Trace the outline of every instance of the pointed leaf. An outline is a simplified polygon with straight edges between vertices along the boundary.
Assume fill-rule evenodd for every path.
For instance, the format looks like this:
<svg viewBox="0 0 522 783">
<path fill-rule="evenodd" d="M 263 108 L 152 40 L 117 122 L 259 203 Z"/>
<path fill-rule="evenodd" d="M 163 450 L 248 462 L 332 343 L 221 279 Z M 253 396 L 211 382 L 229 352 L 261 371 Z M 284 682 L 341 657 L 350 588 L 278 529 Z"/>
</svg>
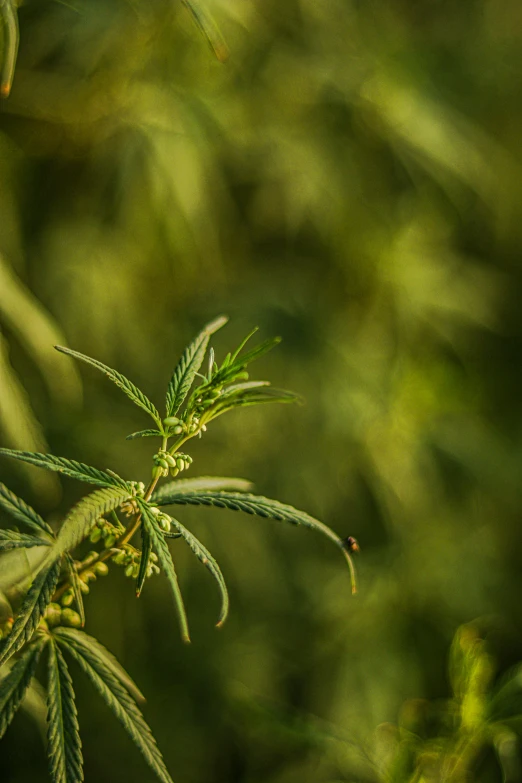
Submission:
<svg viewBox="0 0 522 783">
<path fill-rule="evenodd" d="M 190 639 L 186 614 L 182 596 L 172 558 L 162 530 L 159 526 L 154 515 L 147 504 L 138 499 L 143 519 L 143 523 L 151 539 L 152 546 L 158 557 L 160 565 L 167 578 L 172 591 L 179 619 L 181 633 L 183 641 L 190 642 Z"/>
<path fill-rule="evenodd" d="M 39 532 L 44 531 L 54 537 L 52 529 L 33 509 L 4 485 L 0 482 L 0 507 L 4 508 L 12 517 L 18 521 L 22 522 L 31 528 Z"/>
<path fill-rule="evenodd" d="M 355 592 L 355 580 L 353 563 L 344 541 L 336 533 L 323 523 L 307 514 L 289 505 L 261 496 L 244 493 L 237 493 L 222 491 L 177 492 L 173 488 L 170 493 L 164 493 L 159 499 L 156 495 L 154 502 L 158 505 L 168 505 L 172 504 L 185 505 L 200 505 L 226 508 L 280 521 L 284 521 L 297 525 L 302 525 L 320 532 L 340 547 L 349 565 L 352 582 L 352 591 Z"/>
<path fill-rule="evenodd" d="M 201 332 L 186 348 L 174 372 L 167 389 L 166 404 L 167 417 L 175 415 L 181 406 L 188 393 L 196 375 L 200 368 L 203 361 L 210 337 L 216 331 L 226 324 L 228 319 L 223 315 L 207 325 Z"/>
<path fill-rule="evenodd" d="M 47 606 L 51 601 L 58 580 L 60 569 L 60 563 L 53 563 L 50 567 L 42 569 L 37 575 L 27 593 L 14 622 L 11 632 L 0 646 L 0 666 L 4 663 L 27 642 L 30 640 Z"/>
<path fill-rule="evenodd" d="M 182 0 L 183 3 L 191 13 L 196 23 L 207 40 L 209 45 L 219 62 L 226 62 L 229 57 L 229 49 L 216 23 L 209 13 L 203 9 L 198 0 Z"/>
<path fill-rule="evenodd" d="M 196 537 L 175 518 L 170 517 L 172 526 L 177 530 L 177 534 L 165 534 L 166 538 L 182 536 L 192 551 L 211 573 L 218 585 L 221 594 L 222 602 L 221 612 L 217 623 L 217 627 L 221 627 L 225 621 L 228 615 L 229 605 L 229 599 L 228 592 L 225 581 L 218 563 L 206 548 Z"/>
<path fill-rule="evenodd" d="M 126 486 L 126 482 L 120 477 L 113 473 L 110 475 L 105 472 L 77 461 L 48 454 L 33 452 L 28 452 L 4 448 L 0 448 L 0 455 L 9 457 L 40 467 L 48 469 L 88 483 L 100 486 Z"/>
<path fill-rule="evenodd" d="M 139 597 L 141 593 L 146 578 L 149 561 L 149 557 L 152 549 L 152 545 L 151 538 L 145 526 L 141 525 L 142 548 L 139 571 L 136 583 L 136 596 Z"/>
<path fill-rule="evenodd" d="M 256 330 L 253 331 L 243 342 L 235 353 L 228 362 L 224 363 L 212 379 L 213 384 L 222 384 L 232 380 L 252 362 L 256 360 L 271 350 L 281 342 L 281 338 L 277 337 L 268 339 L 242 356 L 238 356 L 240 351 L 246 342 Z"/>
<path fill-rule="evenodd" d="M 48 731 L 47 735 L 48 747 L 49 769 L 53 783 L 80 783 L 84 780 L 83 773 L 83 762 L 74 692 L 71 677 L 61 651 L 53 639 L 50 646 L 48 692 Z"/>
<path fill-rule="evenodd" d="M 151 437 L 156 436 L 163 437 L 163 433 L 156 429 L 144 429 L 146 430 L 139 431 L 132 433 L 125 438 L 128 440 L 132 440 L 145 437 Z"/>
<path fill-rule="evenodd" d="M 234 390 L 230 393 L 224 392 L 208 412 L 210 420 L 232 409 L 242 407 L 266 403 L 289 403 L 302 402 L 302 398 L 298 395 L 292 392 L 274 388 L 267 385 L 262 388 L 257 387 L 246 389 Z"/>
<path fill-rule="evenodd" d="M 49 538 L 45 539 L 36 537 L 29 534 L 24 534 L 17 531 L 5 529 L 7 530 L 0 530 L 0 551 L 6 551 L 17 548 L 29 548 L 39 546 L 50 546 L 51 542 Z"/>
<path fill-rule="evenodd" d="M 162 783 L 173 783 L 150 729 L 134 701 L 102 657 L 98 656 L 92 648 L 77 643 L 77 640 L 70 637 L 64 639 L 63 628 L 55 635 L 58 641 L 67 649 L 69 653 L 78 663 L 108 706 L 114 713 L 144 757 L 146 761 Z"/>
<path fill-rule="evenodd" d="M 60 639 L 67 641 L 75 645 L 78 650 L 83 651 L 88 655 L 96 657 L 105 668 L 110 670 L 112 674 L 129 692 L 136 701 L 144 702 L 145 698 L 137 686 L 112 653 L 105 648 L 98 640 L 82 631 L 72 628 L 62 627 L 58 627 L 53 630 L 53 634 Z"/>
<path fill-rule="evenodd" d="M 65 519 L 57 536 L 56 542 L 51 552 L 57 557 L 67 551 L 71 550 L 79 544 L 83 539 L 89 535 L 96 522 L 97 518 L 119 507 L 123 501 L 129 497 L 129 490 L 125 488 L 112 487 L 97 490 L 86 496 L 73 507 Z"/>
<path fill-rule="evenodd" d="M 82 628 L 85 624 L 85 613 L 83 599 L 83 595 L 79 584 L 80 578 L 77 572 L 72 556 L 68 553 L 65 556 L 65 561 L 69 579 L 73 593 L 76 606 L 81 619 Z"/>
<path fill-rule="evenodd" d="M 209 477 L 199 477 L 183 479 L 178 479 L 163 485 L 155 491 L 152 497 L 152 503 L 157 503 L 161 504 L 161 498 L 168 496 L 172 492 L 178 493 L 183 492 L 191 492 L 199 490 L 228 490 L 243 491 L 247 492 L 253 488 L 252 482 L 241 478 L 230 478 L 213 476 Z"/>
<path fill-rule="evenodd" d="M 139 407 L 150 415 L 159 427 L 161 427 L 161 418 L 158 411 L 154 405 L 141 390 L 122 374 L 98 361 L 81 353 L 62 346 L 55 346 L 56 350 L 71 356 L 92 366 L 99 370 L 103 373 L 117 386 Z"/>
<path fill-rule="evenodd" d="M 44 637 L 40 637 L 35 643 L 28 646 L 22 656 L 18 659 L 9 672 L 0 682 L 0 739 L 4 735 L 17 710 L 21 704 L 35 672 L 41 652 L 47 641 Z"/>
</svg>

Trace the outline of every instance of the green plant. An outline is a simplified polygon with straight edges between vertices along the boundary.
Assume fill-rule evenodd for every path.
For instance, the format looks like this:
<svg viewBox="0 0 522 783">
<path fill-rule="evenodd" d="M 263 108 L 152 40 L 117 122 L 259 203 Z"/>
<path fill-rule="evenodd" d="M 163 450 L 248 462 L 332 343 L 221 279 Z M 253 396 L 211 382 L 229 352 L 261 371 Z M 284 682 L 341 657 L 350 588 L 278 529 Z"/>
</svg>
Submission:
<svg viewBox="0 0 522 783">
<path fill-rule="evenodd" d="M 210 324 L 187 346 L 167 386 L 165 417 L 161 415 L 146 395 L 124 376 L 100 362 L 68 348 L 57 349 L 100 370 L 153 419 L 154 427 L 130 434 L 127 438 L 157 437 L 161 446 L 153 455 L 152 476 L 148 483 L 126 480 L 110 470 L 101 470 L 76 461 L 45 454 L 0 448 L 0 454 L 95 485 L 96 489 L 70 510 L 57 533 L 31 507 L 0 483 L 0 505 L 18 522 L 25 524 L 32 531 L 0 530 L 0 550 L 36 550 L 41 554 L 31 572 L 30 583 L 15 613 L 3 623 L 0 665 L 13 663 L 0 685 L 0 738 L 4 734 L 32 682 L 43 649 L 48 653 L 47 701 L 48 715 L 48 751 L 51 777 L 55 783 L 83 781 L 81 747 L 73 687 L 64 655 L 74 658 L 123 725 L 161 781 L 171 780 L 153 737 L 136 703 L 143 697 L 114 657 L 96 640 L 81 630 L 85 623 L 83 597 L 97 577 L 108 573 L 107 561 L 124 568 L 126 576 L 134 578 L 138 597 L 147 578 L 162 570 L 172 590 L 183 640 L 189 642 L 188 623 L 168 540 L 181 537 L 216 580 L 223 601 L 217 626 L 226 620 L 229 602 L 227 590 L 219 565 L 203 544 L 179 521 L 162 508 L 171 505 L 204 505 L 241 511 L 318 530 L 340 546 L 348 562 L 355 591 L 354 572 L 350 554 L 358 546 L 353 538 L 340 539 L 329 527 L 295 508 L 248 492 L 251 484 L 241 479 L 213 477 L 178 479 L 178 475 L 190 467 L 193 459 L 182 449 L 193 437 L 200 437 L 213 419 L 236 408 L 270 402 L 292 403 L 299 398 L 293 393 L 272 388 L 266 381 L 249 381 L 247 366 L 278 344 L 278 338 L 267 340 L 249 351 L 243 351 L 253 331 L 234 353 L 228 353 L 219 366 L 211 347 L 206 376 L 200 373 L 212 334 L 228 321 L 222 316 Z M 98 547 L 78 561 L 70 553 L 86 539 Z M 135 548 L 130 540 L 140 531 L 141 549 Z M 174 480 L 158 486 L 170 474 Z"/>
</svg>

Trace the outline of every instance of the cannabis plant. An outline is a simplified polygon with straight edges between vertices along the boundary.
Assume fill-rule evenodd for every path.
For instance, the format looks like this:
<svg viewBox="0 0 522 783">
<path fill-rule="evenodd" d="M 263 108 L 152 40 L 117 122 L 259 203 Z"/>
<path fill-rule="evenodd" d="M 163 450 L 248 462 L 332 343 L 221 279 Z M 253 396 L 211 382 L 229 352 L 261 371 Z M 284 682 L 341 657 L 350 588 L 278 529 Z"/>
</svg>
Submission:
<svg viewBox="0 0 522 783">
<path fill-rule="evenodd" d="M 278 344 L 278 338 L 270 339 L 249 350 L 244 350 L 250 334 L 234 353 L 228 353 L 219 365 L 209 344 L 211 336 L 227 322 L 224 316 L 207 325 L 185 349 L 168 384 L 163 416 L 147 396 L 123 375 L 96 360 L 59 345 L 56 349 L 100 370 L 152 419 L 153 427 L 129 434 L 128 438 L 158 438 L 152 458 L 152 473 L 148 482 L 125 479 L 110 469 L 102 470 L 73 460 L 46 454 L 0 448 L 1 455 L 53 471 L 98 487 L 70 510 L 57 531 L 21 499 L 0 483 L 0 506 L 28 531 L 0 530 L 0 551 L 30 549 L 40 553 L 18 605 L 1 627 L 0 666 L 7 666 L 7 673 L 0 683 L 0 737 L 4 734 L 33 681 L 38 662 L 45 650 L 47 663 L 48 758 L 53 783 L 74 783 L 83 780 L 81 745 L 74 692 L 67 659 L 74 659 L 118 718 L 158 778 L 165 783 L 172 781 L 150 730 L 136 703 L 144 697 L 116 659 L 95 639 L 82 630 L 85 624 L 84 595 L 89 592 L 91 583 L 108 572 L 108 562 L 120 567 L 134 580 L 136 596 L 140 595 L 148 578 L 162 571 L 171 589 L 183 640 L 190 642 L 187 618 L 168 540 L 182 538 L 215 579 L 221 595 L 221 610 L 217 625 L 222 626 L 228 614 L 229 599 L 223 575 L 214 557 L 184 524 L 164 509 L 168 506 L 214 506 L 308 527 L 323 533 L 341 548 L 350 568 L 353 592 L 356 586 L 350 553 L 358 549 L 354 538 L 340 539 L 327 525 L 292 507 L 246 491 L 251 487 L 245 480 L 215 477 L 178 478 L 193 465 L 186 444 L 206 431 L 208 424 L 220 415 L 241 407 L 271 402 L 289 403 L 299 399 L 292 393 L 272 388 L 267 381 L 250 381 L 247 366 Z M 80 560 L 72 552 L 88 538 L 94 548 Z M 209 348 L 206 374 L 199 373 Z"/>
</svg>

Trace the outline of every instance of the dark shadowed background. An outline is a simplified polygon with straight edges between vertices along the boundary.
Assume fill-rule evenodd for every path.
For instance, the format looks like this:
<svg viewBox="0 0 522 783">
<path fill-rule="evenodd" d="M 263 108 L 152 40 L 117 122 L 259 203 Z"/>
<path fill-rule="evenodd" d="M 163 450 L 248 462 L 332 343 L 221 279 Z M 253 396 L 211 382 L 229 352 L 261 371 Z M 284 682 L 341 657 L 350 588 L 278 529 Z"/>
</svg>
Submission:
<svg viewBox="0 0 522 783">
<path fill-rule="evenodd" d="M 220 358 L 258 324 L 260 339 L 281 334 L 283 343 L 256 365 L 252 375 L 303 394 L 307 405 L 245 409 L 218 420 L 192 449 L 192 475 L 238 475 L 255 481 L 257 491 L 302 508 L 360 543 L 358 597 L 350 597 L 349 577 L 338 550 L 311 532 L 219 510 L 191 510 L 178 513 L 215 553 L 229 585 L 233 607 L 224 629 L 215 631 L 219 599 L 207 573 L 181 544 L 174 547 L 192 629 L 193 645 L 182 645 L 165 580 L 152 578 L 138 602 L 131 582 L 117 568 L 87 598 L 88 628 L 121 659 L 148 698 L 144 710 L 176 783 L 343 783 L 380 780 L 373 738 L 378 724 L 396 720 L 405 699 L 447 697 L 447 652 L 457 626 L 481 617 L 500 671 L 522 659 L 522 461 L 522 269 L 522 7 L 517 0 L 206 0 L 230 48 L 229 62 L 219 63 L 184 6 L 173 0 L 27 0 L 19 10 L 21 43 L 12 96 L 0 106 L 0 435 L 2 445 L 30 450 L 47 450 L 146 481 L 150 473 L 151 441 L 125 442 L 125 435 L 148 425 L 146 419 L 102 376 L 51 350 L 60 341 L 120 369 L 160 404 L 168 378 L 186 342 L 211 318 L 226 312 L 232 320 L 212 341 Z M 141 756 L 75 669 L 87 783 L 147 783 L 153 779 Z M 86 487 L 1 460 L 0 478 L 56 523 Z M 19 714 L 1 745 L 0 779 L 6 783 L 47 781 L 45 751 L 34 722 Z M 486 764 L 475 780 L 502 781 L 496 765 Z"/>
</svg>

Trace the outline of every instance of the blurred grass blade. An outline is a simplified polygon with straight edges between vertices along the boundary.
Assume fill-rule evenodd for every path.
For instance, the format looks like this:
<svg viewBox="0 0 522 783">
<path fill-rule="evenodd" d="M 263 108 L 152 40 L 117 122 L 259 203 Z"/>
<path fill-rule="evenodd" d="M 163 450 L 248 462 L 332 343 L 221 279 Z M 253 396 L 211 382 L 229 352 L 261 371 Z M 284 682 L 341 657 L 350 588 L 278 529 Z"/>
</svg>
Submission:
<svg viewBox="0 0 522 783">
<path fill-rule="evenodd" d="M 224 63 L 229 59 L 230 53 L 228 47 L 220 30 L 216 23 L 208 11 L 203 8 L 199 0 L 181 0 L 191 14 L 199 28 L 206 38 L 209 45 L 219 62 Z"/>
<path fill-rule="evenodd" d="M 15 69 L 19 43 L 19 31 L 17 11 L 15 3 L 10 0 L 0 0 L 0 14 L 3 24 L 3 43 L 2 64 L 0 72 L 0 96 L 6 99 L 10 95 Z"/>
</svg>

